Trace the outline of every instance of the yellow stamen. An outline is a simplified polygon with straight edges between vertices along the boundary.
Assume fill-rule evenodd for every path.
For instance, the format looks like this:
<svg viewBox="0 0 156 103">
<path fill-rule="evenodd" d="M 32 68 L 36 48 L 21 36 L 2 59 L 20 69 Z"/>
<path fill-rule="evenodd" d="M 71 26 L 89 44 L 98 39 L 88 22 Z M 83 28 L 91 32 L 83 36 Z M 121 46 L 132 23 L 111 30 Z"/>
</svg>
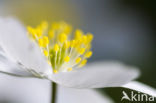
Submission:
<svg viewBox="0 0 156 103">
<path fill-rule="evenodd" d="M 62 43 L 67 40 L 67 35 L 64 33 L 63 33 L 59 35 L 59 41 Z"/>
<path fill-rule="evenodd" d="M 86 65 L 87 61 L 88 60 L 84 59 L 79 66 L 82 67 Z"/>
<path fill-rule="evenodd" d="M 53 71 L 56 75 L 58 72 L 55 68 Z"/>
<path fill-rule="evenodd" d="M 86 58 L 90 58 L 92 55 L 92 51 L 90 51 L 86 53 L 85 56 Z"/>
<path fill-rule="evenodd" d="M 72 68 L 68 68 L 67 71 L 72 71 Z"/>
<path fill-rule="evenodd" d="M 82 40 L 85 44 L 87 40 L 87 36 L 85 35 L 82 36 Z"/>
<path fill-rule="evenodd" d="M 85 48 L 79 48 L 78 52 L 82 55 L 85 51 Z"/>
<path fill-rule="evenodd" d="M 42 47 L 43 47 L 43 39 L 39 39 L 38 42 L 39 46 Z"/>
<path fill-rule="evenodd" d="M 50 39 L 54 38 L 54 30 L 50 30 L 48 34 L 48 35 Z"/>
<path fill-rule="evenodd" d="M 42 29 L 38 28 L 36 29 L 35 30 L 36 35 L 38 38 L 42 36 Z"/>
<path fill-rule="evenodd" d="M 49 40 L 47 36 L 44 36 L 43 39 L 43 46 L 45 47 L 49 44 Z"/>
<path fill-rule="evenodd" d="M 29 34 L 31 34 L 33 39 L 36 39 L 36 33 L 34 29 L 32 27 L 28 26 L 27 29 Z"/>
<path fill-rule="evenodd" d="M 49 54 L 47 50 L 45 50 L 43 51 L 45 56 L 48 57 Z"/>
<path fill-rule="evenodd" d="M 73 48 L 75 46 L 76 42 L 75 40 L 72 40 L 70 44 L 71 47 Z"/>
<path fill-rule="evenodd" d="M 83 34 L 84 33 L 80 30 L 78 28 L 75 32 L 75 39 L 78 39 L 76 40 L 81 39 L 83 38 L 81 38 Z"/>
<path fill-rule="evenodd" d="M 91 49 L 91 43 L 93 39 L 93 35 L 90 33 L 85 34 L 82 30 L 78 29 L 72 32 L 72 26 L 64 22 L 57 22 L 53 23 L 51 27 L 48 27 L 48 23 L 45 21 L 44 20 L 41 24 L 34 28 L 33 28 L 29 26 L 27 27 L 29 36 L 31 39 L 39 45 L 41 51 L 45 56 L 46 60 L 51 67 L 52 65 L 53 73 L 57 73 L 61 71 L 71 71 L 75 68 L 78 68 L 83 66 L 86 65 L 87 61 L 87 59 L 91 57 L 93 53 L 92 52 L 90 49 Z M 74 35 L 69 35 L 73 33 L 74 32 Z"/>
<path fill-rule="evenodd" d="M 87 33 L 87 42 L 90 43 L 93 39 L 93 35 L 91 33 Z"/>
<path fill-rule="evenodd" d="M 81 57 L 78 57 L 75 62 L 78 64 L 81 60 Z"/>
<path fill-rule="evenodd" d="M 68 56 L 67 55 L 64 59 L 65 62 L 69 62 L 70 61 L 70 57 Z"/>
<path fill-rule="evenodd" d="M 59 49 L 59 48 L 58 44 L 55 44 L 54 47 L 54 51 L 56 51 L 56 53 Z"/>
</svg>

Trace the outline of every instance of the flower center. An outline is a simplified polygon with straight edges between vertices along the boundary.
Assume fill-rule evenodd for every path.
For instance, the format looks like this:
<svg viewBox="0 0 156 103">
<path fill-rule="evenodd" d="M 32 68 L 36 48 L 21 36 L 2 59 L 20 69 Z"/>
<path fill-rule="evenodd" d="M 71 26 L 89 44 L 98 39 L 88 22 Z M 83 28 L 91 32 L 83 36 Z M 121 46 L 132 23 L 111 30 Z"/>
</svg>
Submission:
<svg viewBox="0 0 156 103">
<path fill-rule="evenodd" d="M 48 27 L 48 23 L 44 21 L 39 25 L 37 27 L 33 28 L 29 26 L 27 27 L 29 36 L 31 39 L 32 40 L 38 44 L 42 53 L 44 54 L 47 60 L 48 64 L 52 66 L 53 70 L 54 73 L 58 73 L 60 71 L 66 72 L 67 71 L 72 71 L 74 67 L 74 69 L 76 69 L 82 67 L 87 63 L 87 59 L 91 57 L 92 55 L 92 51 L 90 51 L 91 47 L 91 43 L 93 38 L 93 36 L 91 33 L 87 33 L 86 35 L 80 30 L 78 29 L 73 32 L 72 29 L 71 25 L 68 24 L 64 22 L 58 22 L 52 23 L 52 27 Z"/>
</svg>

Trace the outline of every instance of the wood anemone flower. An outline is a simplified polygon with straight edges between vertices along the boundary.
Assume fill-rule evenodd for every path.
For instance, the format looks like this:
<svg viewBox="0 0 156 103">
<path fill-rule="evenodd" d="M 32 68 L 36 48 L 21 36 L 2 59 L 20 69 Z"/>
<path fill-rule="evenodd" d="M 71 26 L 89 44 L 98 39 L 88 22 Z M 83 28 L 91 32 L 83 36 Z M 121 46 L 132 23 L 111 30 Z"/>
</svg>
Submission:
<svg viewBox="0 0 156 103">
<path fill-rule="evenodd" d="M 85 34 L 80 30 L 76 30 L 73 34 L 72 27 L 64 22 L 60 22 L 52 24 L 52 27 L 48 28 L 47 22 L 43 22 L 35 28 L 29 27 L 25 28 L 20 22 L 14 19 L 10 18 L 0 18 L 0 48 L 1 46 L 0 55 L 0 72 L 11 75 L 23 77 L 33 77 L 47 79 L 52 81 L 56 83 L 67 87 L 78 88 L 94 88 L 117 87 L 123 87 L 135 89 L 138 89 L 133 87 L 141 84 L 134 82 L 130 82 L 139 76 L 139 71 L 134 67 L 130 66 L 117 62 L 96 62 L 83 66 L 87 63 L 87 59 L 92 55 L 91 48 L 91 42 L 94 36 L 90 33 Z M 143 90 L 139 88 L 138 90 L 151 95 L 156 96 L 155 92 L 151 92 L 150 90 Z M 137 85 L 129 85 L 132 83 Z"/>
</svg>

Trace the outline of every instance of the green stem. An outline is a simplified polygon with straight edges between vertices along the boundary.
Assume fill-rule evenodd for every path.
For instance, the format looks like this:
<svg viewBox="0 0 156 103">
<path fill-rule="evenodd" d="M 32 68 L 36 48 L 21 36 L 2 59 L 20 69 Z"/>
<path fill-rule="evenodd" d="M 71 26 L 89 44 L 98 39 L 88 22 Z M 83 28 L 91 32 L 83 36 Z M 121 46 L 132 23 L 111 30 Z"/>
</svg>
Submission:
<svg viewBox="0 0 156 103">
<path fill-rule="evenodd" d="M 51 87 L 52 87 L 51 92 L 52 92 L 52 96 L 51 103 L 56 103 L 56 99 L 57 89 L 57 84 L 53 82 L 50 84 L 52 84 Z"/>
</svg>

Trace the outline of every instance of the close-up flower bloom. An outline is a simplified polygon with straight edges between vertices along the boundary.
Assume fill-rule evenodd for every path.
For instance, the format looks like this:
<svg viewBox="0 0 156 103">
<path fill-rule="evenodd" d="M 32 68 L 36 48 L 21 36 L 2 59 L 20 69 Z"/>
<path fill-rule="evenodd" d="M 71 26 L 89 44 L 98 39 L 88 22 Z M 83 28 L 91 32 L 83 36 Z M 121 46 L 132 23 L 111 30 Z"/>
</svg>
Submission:
<svg viewBox="0 0 156 103">
<path fill-rule="evenodd" d="M 38 78 L 47 79 L 60 85 L 68 87 L 79 88 L 93 88 L 116 87 L 122 87 L 131 88 L 135 90 L 138 90 L 145 93 L 149 93 L 149 95 L 156 96 L 154 91 L 151 95 L 150 89 L 146 90 L 133 87 L 136 85 L 127 85 L 125 84 L 137 83 L 131 81 L 137 78 L 140 73 L 136 67 L 126 65 L 119 62 L 112 61 L 108 62 L 97 62 L 91 63 L 86 66 L 83 66 L 87 63 L 87 59 L 92 55 L 91 48 L 91 42 L 94 36 L 90 33 L 85 34 L 79 29 L 75 31 L 75 35 L 72 35 L 72 27 L 66 23 L 62 22 L 52 24 L 52 27 L 48 28 L 48 25 L 45 21 L 35 28 L 29 26 L 27 27 L 28 31 L 26 29 L 20 22 L 15 19 L 9 18 L 0 18 L 0 48 L 1 46 L 0 55 L 0 72 L 3 73 L 21 77 L 34 77 Z"/>
<path fill-rule="evenodd" d="M 91 65 L 90 67 L 82 68 L 71 68 L 74 66 L 80 67 L 86 64 L 86 58 L 92 55 L 91 51 L 87 50 L 86 50 L 86 54 L 82 54 L 85 53 L 85 49 L 89 49 L 91 48 L 86 48 L 82 46 L 85 46 L 84 42 L 88 42 L 87 46 L 90 45 L 89 47 L 91 47 L 90 43 L 92 38 L 91 34 L 84 36 L 80 31 L 76 31 L 76 38 L 74 38 L 79 40 L 74 40 L 68 41 L 65 32 L 64 34 L 59 30 L 57 31 L 62 33 L 60 34 L 52 34 L 55 36 L 54 41 L 49 41 L 47 36 L 44 36 L 41 32 L 44 32 L 39 26 L 36 31 L 32 28 L 28 27 L 29 32 L 31 32 L 32 39 L 36 41 L 38 43 L 36 43 L 28 38 L 27 33 L 28 33 L 25 29 L 20 23 L 13 19 L 1 19 L 0 23 L 1 29 L 1 35 L 0 33 L 1 38 L 0 42 L 2 50 L 2 55 L 8 57 L 9 61 L 15 64 L 20 68 L 17 69 L 20 69 L 26 72 L 31 74 L 36 77 L 49 79 L 65 86 L 71 87 L 82 88 L 86 87 L 90 88 L 97 87 L 118 86 L 134 79 L 138 76 L 139 72 L 137 70 L 130 67 L 131 69 L 124 68 L 123 65 L 117 63 L 116 66 L 109 64 L 97 63 L 93 63 L 98 66 Z M 108 69 L 102 69 L 103 65 L 107 67 L 107 66 L 111 66 L 113 67 L 108 67 Z M 112 79 L 113 75 L 116 78 L 116 75 L 117 77 L 122 79 L 116 79 L 117 80 Z M 114 68 L 118 66 L 120 66 L 119 70 L 118 70 Z M 57 42 L 55 43 L 51 43 L 52 46 L 49 46 L 50 42 Z M 44 24 L 43 29 L 45 29 L 45 25 Z M 34 33 L 38 31 L 39 31 L 39 33 Z M 82 40 L 86 38 L 86 41 Z M 81 34 L 82 36 L 84 38 L 81 38 Z M 59 72 L 61 71 L 66 71 L 64 72 Z M 89 40 L 87 40 L 88 38 L 89 36 Z M 4 73 L 6 69 L 4 69 Z M 41 36 L 40 38 L 38 37 Z"/>
</svg>

